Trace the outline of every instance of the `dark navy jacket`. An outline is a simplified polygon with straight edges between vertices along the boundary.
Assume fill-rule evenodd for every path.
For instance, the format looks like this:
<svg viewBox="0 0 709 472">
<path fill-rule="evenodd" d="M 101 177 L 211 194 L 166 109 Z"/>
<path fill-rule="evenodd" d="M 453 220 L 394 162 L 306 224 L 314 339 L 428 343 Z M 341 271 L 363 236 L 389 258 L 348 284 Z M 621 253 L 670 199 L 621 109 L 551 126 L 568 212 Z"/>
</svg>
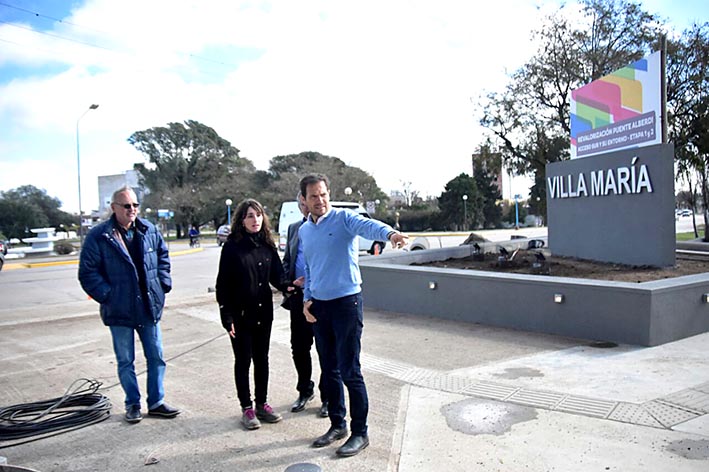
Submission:
<svg viewBox="0 0 709 472">
<path fill-rule="evenodd" d="M 143 262 L 142 267 L 136 267 L 118 231 L 114 214 L 110 219 L 94 227 L 86 236 L 81 252 L 79 268 L 79 280 L 84 291 L 101 305 L 100 310 L 103 323 L 108 326 L 136 327 L 144 323 L 146 316 L 155 324 L 160 320 L 165 300 L 165 295 L 172 287 L 168 249 L 161 235 L 150 222 L 137 217 L 135 222 L 137 243 L 142 245 Z M 140 288 L 138 270 L 144 270 L 148 294 L 142 294 Z"/>
</svg>

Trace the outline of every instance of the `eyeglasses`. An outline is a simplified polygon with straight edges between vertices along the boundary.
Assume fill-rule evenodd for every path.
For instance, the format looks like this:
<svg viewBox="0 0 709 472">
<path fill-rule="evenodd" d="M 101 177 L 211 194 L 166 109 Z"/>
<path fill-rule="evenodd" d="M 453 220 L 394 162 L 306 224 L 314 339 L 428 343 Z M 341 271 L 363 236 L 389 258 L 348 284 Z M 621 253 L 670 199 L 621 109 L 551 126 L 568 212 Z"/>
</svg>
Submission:
<svg viewBox="0 0 709 472">
<path fill-rule="evenodd" d="M 114 204 L 115 204 L 124 208 L 124 209 L 128 210 L 132 208 L 136 209 L 139 208 L 140 203 L 128 203 L 122 204 L 114 202 Z"/>
</svg>

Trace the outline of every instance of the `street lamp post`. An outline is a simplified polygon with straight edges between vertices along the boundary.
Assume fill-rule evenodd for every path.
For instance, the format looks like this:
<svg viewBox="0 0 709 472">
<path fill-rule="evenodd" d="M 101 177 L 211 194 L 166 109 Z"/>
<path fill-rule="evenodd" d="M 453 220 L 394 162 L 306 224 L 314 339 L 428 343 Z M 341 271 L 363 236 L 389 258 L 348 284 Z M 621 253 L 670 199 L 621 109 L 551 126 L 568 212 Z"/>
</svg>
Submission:
<svg viewBox="0 0 709 472">
<path fill-rule="evenodd" d="M 228 199 L 225 200 L 225 204 L 227 205 L 228 217 L 228 225 L 231 226 L 231 206 L 233 202 L 232 200 L 228 198 Z"/>
<path fill-rule="evenodd" d="M 76 144 L 77 166 L 77 178 L 78 194 L 79 216 L 79 239 L 80 237 L 79 246 L 81 250 L 83 243 L 83 215 L 82 208 L 81 183 L 80 172 L 81 174 L 80 159 L 79 122 L 90 110 L 94 110 L 98 108 L 99 104 L 91 104 L 89 108 L 85 110 L 76 122 Z"/>
<path fill-rule="evenodd" d="M 464 229 L 467 230 L 467 205 L 468 195 L 466 194 L 462 196 L 462 198 L 464 205 Z"/>
<path fill-rule="evenodd" d="M 518 200 L 522 197 L 518 194 L 514 194 L 515 204 L 515 229 L 519 229 L 519 217 L 518 204 Z"/>
</svg>

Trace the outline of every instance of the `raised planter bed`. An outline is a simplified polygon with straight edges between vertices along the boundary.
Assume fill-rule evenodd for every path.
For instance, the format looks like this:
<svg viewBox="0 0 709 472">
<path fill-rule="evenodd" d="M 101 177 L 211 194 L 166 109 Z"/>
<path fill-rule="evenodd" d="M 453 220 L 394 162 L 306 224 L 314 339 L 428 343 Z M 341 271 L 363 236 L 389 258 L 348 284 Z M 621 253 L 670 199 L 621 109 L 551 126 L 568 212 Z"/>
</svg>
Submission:
<svg viewBox="0 0 709 472">
<path fill-rule="evenodd" d="M 408 264 L 471 256 L 473 250 L 472 245 L 410 252 L 398 252 L 360 259 L 365 306 L 372 309 L 418 315 L 425 315 L 509 328 L 596 340 L 650 346 L 658 345 L 709 331 L 709 273 L 638 283 L 618 282 L 537 275 L 525 275 L 414 266 Z M 526 240 L 518 240 L 518 244 L 526 246 Z"/>
</svg>

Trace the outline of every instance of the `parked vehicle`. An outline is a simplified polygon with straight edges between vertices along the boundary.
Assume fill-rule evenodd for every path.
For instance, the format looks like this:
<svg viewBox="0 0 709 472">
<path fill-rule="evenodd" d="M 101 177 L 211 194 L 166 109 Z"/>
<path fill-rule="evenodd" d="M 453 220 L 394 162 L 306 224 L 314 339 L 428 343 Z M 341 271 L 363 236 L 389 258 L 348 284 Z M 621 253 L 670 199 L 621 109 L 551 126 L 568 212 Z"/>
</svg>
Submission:
<svg viewBox="0 0 709 472">
<path fill-rule="evenodd" d="M 225 225 L 220 226 L 217 231 L 217 235 L 216 237 L 218 246 L 222 246 L 226 241 L 231 231 L 231 230 L 230 226 L 225 224 Z"/>
<path fill-rule="evenodd" d="M 1 254 L 6 255 L 8 251 L 8 243 L 5 241 L 0 241 L 0 253 L 3 253 Z"/>
<path fill-rule="evenodd" d="M 284 251 L 287 241 L 287 235 L 288 227 L 293 223 L 303 218 L 296 201 L 291 201 L 282 203 L 278 226 L 279 238 L 279 250 Z M 381 254 L 386 245 L 386 242 L 369 240 L 361 237 L 358 237 L 360 251 L 365 251 L 371 254 Z M 349 209 L 358 213 L 367 218 L 372 218 L 362 206 L 355 202 L 343 202 L 331 201 L 330 204 L 332 208 L 342 208 Z"/>
<path fill-rule="evenodd" d="M 692 211 L 688 209 L 685 209 L 681 211 L 680 215 L 683 216 L 692 216 Z"/>
</svg>

